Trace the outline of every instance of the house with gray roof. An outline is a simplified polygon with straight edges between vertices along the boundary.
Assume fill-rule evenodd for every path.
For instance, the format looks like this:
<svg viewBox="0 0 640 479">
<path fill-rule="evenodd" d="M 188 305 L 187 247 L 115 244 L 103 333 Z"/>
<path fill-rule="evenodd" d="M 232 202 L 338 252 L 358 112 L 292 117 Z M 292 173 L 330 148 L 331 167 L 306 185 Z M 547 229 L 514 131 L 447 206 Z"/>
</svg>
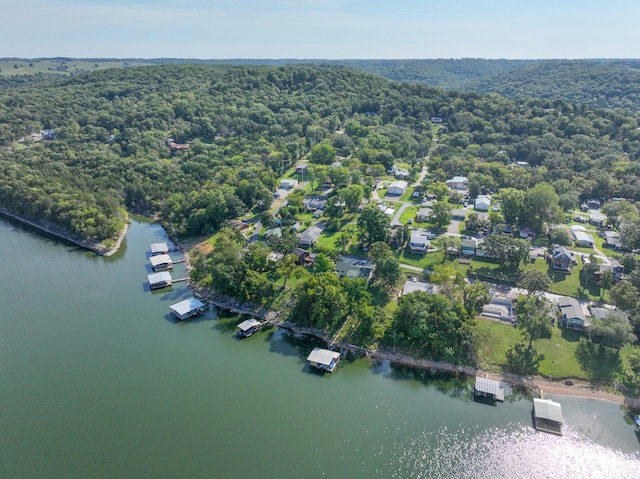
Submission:
<svg viewBox="0 0 640 479">
<path fill-rule="evenodd" d="M 570 297 L 563 297 L 565 296 L 559 298 L 558 303 L 558 308 L 560 312 L 560 324 L 570 329 L 582 330 L 586 324 L 586 319 L 585 314 L 580 304 L 577 299 Z"/>
</svg>

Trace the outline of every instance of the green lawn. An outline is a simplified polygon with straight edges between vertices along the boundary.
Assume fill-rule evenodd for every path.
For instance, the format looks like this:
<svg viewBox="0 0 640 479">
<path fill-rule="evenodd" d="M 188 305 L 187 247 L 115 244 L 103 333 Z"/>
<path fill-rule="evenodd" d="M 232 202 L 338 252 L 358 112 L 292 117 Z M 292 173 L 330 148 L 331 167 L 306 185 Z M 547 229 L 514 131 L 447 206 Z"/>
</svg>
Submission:
<svg viewBox="0 0 640 479">
<path fill-rule="evenodd" d="M 413 200 L 412 196 L 414 189 L 414 187 L 408 187 L 407 190 L 400 198 L 401 201 L 411 201 Z"/>
<path fill-rule="evenodd" d="M 416 214 L 419 208 L 418 206 L 408 206 L 403 211 L 400 217 L 399 222 L 406 225 L 409 219 L 413 219 L 415 221 Z"/>
</svg>

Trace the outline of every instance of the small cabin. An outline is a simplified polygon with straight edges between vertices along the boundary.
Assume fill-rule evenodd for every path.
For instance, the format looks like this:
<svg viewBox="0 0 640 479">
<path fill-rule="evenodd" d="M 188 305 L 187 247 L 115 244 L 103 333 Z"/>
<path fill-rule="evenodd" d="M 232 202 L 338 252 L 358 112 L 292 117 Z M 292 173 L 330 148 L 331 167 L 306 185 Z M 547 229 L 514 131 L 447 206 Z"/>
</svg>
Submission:
<svg viewBox="0 0 640 479">
<path fill-rule="evenodd" d="M 151 253 L 152 256 L 164 254 L 168 254 L 169 250 L 167 243 L 155 243 L 150 245 L 150 249 Z"/>
<path fill-rule="evenodd" d="M 340 360 L 340 354 L 341 353 L 320 348 L 314 348 L 308 356 L 307 359 L 309 365 L 322 371 L 333 372 L 337 366 Z"/>
<path fill-rule="evenodd" d="M 562 428 L 563 418 L 561 406 L 560 404 L 549 399 L 534 398 L 533 415 L 534 427 L 538 430 L 551 433 L 553 434 L 562 435 Z"/>
<path fill-rule="evenodd" d="M 170 273 L 165 271 L 166 272 L 161 272 L 148 275 L 149 286 L 151 290 L 163 288 L 169 286 L 171 286 L 172 282 L 172 278 Z"/>
<path fill-rule="evenodd" d="M 170 306 L 170 310 L 172 314 L 180 320 L 184 320 L 203 312 L 205 307 L 202 302 L 195 298 L 190 298 Z"/>
<path fill-rule="evenodd" d="M 255 332 L 262 326 L 261 322 L 253 318 L 241 322 L 238 326 L 239 330 L 237 334 L 238 338 L 243 338 L 251 336 Z"/>
<path fill-rule="evenodd" d="M 170 269 L 173 267 L 173 262 L 171 258 L 168 254 L 161 254 L 155 255 L 150 257 L 150 261 L 153 271 L 160 271 Z"/>
</svg>

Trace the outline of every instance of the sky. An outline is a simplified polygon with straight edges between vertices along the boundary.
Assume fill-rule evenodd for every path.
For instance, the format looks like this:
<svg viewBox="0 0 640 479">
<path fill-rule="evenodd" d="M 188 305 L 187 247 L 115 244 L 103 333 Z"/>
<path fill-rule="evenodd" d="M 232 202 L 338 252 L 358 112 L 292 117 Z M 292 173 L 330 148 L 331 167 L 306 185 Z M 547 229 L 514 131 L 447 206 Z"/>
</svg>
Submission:
<svg viewBox="0 0 640 479">
<path fill-rule="evenodd" d="M 188 58 L 211 59 L 252 58 L 261 59 L 373 59 L 470 58 L 544 59 L 557 58 L 640 58 L 640 1 L 635 0 L 314 0 L 1 0 L 3 24 L 0 30 L 0 57 L 38 58 L 59 56 L 81 58 Z"/>
</svg>

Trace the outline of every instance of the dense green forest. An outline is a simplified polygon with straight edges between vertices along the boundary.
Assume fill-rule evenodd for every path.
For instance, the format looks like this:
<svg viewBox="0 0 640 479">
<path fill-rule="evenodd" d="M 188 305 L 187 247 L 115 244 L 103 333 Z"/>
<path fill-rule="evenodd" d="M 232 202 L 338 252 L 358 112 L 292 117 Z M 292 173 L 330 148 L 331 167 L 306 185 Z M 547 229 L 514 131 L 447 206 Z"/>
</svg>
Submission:
<svg viewBox="0 0 640 479">
<path fill-rule="evenodd" d="M 255 207 L 268 209 L 278 177 L 318 142 L 328 142 L 341 156 L 353 156 L 353 183 L 366 184 L 398 160 L 414 165 L 424 155 L 432 139 L 431 116 L 444 118 L 439 145 L 429 163 L 436 177 L 467 174 L 475 191 L 495 191 L 506 186 L 525 190 L 543 180 L 554 184 L 559 195 L 569 195 L 576 201 L 590 197 L 640 199 L 640 133 L 636 116 L 622 111 L 595 111 L 559 100 L 530 100 L 518 103 L 496 95 L 449 92 L 421 85 L 397 83 L 342 67 L 314 66 L 219 66 L 167 65 L 104 70 L 73 77 L 51 85 L 15 88 L 0 94 L 0 166 L 3 178 L 0 198 L 4 207 L 26 216 L 44 219 L 87 238 L 102 239 L 112 237 L 122 224 L 122 209 L 162 215 L 178 234 L 195 235 L 215 231 L 224 221 Z M 30 142 L 28 134 L 54 128 L 56 140 Z M 188 152 L 173 154 L 165 142 L 169 137 L 191 146 Z M 533 169 L 511 168 L 514 161 L 528 161 Z"/>
</svg>

